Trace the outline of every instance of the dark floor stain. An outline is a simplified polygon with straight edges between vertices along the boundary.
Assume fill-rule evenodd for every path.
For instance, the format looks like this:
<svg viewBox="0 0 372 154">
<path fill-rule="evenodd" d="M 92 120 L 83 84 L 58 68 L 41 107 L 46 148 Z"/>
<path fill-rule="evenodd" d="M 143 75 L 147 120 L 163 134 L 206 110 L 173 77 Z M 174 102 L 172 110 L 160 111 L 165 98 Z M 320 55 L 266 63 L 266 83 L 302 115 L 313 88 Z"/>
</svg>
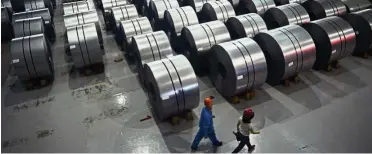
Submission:
<svg viewBox="0 0 372 154">
<path fill-rule="evenodd" d="M 128 111 L 128 107 L 122 106 L 123 107 L 113 109 L 109 109 L 104 111 L 98 115 L 97 116 L 93 116 L 85 118 L 82 123 L 86 125 L 87 128 L 90 128 L 95 121 L 102 120 L 108 118 L 110 118 L 120 116 L 127 112 Z"/>
<path fill-rule="evenodd" d="M 78 99 L 84 96 L 87 96 L 89 100 L 90 95 L 91 96 L 95 97 L 94 96 L 102 93 L 109 92 L 113 87 L 107 85 L 110 85 L 110 83 L 104 82 L 107 84 L 99 84 L 92 86 L 84 88 L 77 89 L 72 91 L 71 94 L 72 95 L 74 99 Z"/>
<path fill-rule="evenodd" d="M 55 100 L 55 96 L 51 96 L 46 98 L 40 99 L 38 99 L 35 101 L 28 103 L 21 104 L 13 107 L 13 110 L 18 112 L 18 111 L 27 109 L 33 107 L 37 107 L 41 105 L 45 104 L 49 102 L 51 102 Z"/>
<path fill-rule="evenodd" d="M 26 137 L 22 137 L 20 138 L 13 139 L 11 140 L 7 140 L 3 142 L 2 147 L 5 148 L 11 147 L 22 144 L 27 144 L 28 140 L 28 138 Z"/>
<path fill-rule="evenodd" d="M 49 136 L 53 134 L 54 130 L 41 130 L 43 131 L 38 131 L 37 133 L 37 137 L 38 139 L 43 138 Z"/>
</svg>

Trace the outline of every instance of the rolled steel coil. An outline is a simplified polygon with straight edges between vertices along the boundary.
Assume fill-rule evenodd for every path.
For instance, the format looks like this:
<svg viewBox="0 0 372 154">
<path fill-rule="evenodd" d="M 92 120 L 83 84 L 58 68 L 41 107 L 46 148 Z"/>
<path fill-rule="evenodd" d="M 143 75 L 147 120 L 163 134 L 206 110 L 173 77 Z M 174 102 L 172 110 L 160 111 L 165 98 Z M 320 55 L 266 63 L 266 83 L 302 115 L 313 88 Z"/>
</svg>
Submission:
<svg viewBox="0 0 372 154">
<path fill-rule="evenodd" d="M 249 13 L 256 13 L 262 16 L 263 16 L 265 12 L 271 8 L 272 8 L 276 6 L 274 0 L 243 0 L 239 3 L 243 3 L 237 8 L 237 11 L 241 12 L 242 14 Z"/>
<path fill-rule="evenodd" d="M 90 11 L 95 10 L 94 4 L 92 2 L 88 1 L 76 1 L 78 2 L 63 3 L 63 7 L 64 15 L 75 13 L 82 12 Z"/>
<path fill-rule="evenodd" d="M 45 25 L 44 21 L 42 17 L 33 17 L 35 18 L 31 18 L 16 20 L 13 25 L 14 29 L 14 33 L 15 37 L 21 37 L 34 35 L 39 34 L 43 34 L 47 37 L 49 41 L 54 42 L 55 40 L 55 33 L 53 28 L 52 30 L 48 29 L 45 29 Z M 45 31 L 47 30 L 51 30 L 49 31 Z"/>
<path fill-rule="evenodd" d="M 214 1 L 216 0 L 185 0 L 184 2 L 186 7 L 186 5 L 188 5 L 192 7 L 196 12 L 197 13 L 199 13 L 202 9 L 203 5 L 208 2 Z"/>
<path fill-rule="evenodd" d="M 288 79 L 294 76 L 299 74 L 300 72 L 310 70 L 313 66 L 317 56 L 316 52 L 316 48 L 313 40 L 309 33 L 303 28 L 297 25 L 290 25 L 257 34 L 254 38 L 264 52 L 266 58 L 268 71 L 267 80 L 268 84 L 275 85 L 280 84 L 281 81 Z"/>
<path fill-rule="evenodd" d="M 234 8 L 238 6 L 240 1 L 241 0 L 228 0 Z"/>
<path fill-rule="evenodd" d="M 344 4 L 346 7 L 348 12 L 355 12 L 369 8 L 371 8 L 372 5 L 370 1 L 366 0 L 341 0 Z"/>
<path fill-rule="evenodd" d="M 267 67 L 265 55 L 259 46 L 255 41 L 250 38 L 243 38 L 237 40 L 221 43 L 212 47 L 212 53 L 210 57 L 211 66 L 210 67 L 210 77 L 214 85 L 221 95 L 226 97 L 230 97 L 238 95 L 253 89 L 258 88 L 264 84 L 266 80 L 267 74 Z"/>
<path fill-rule="evenodd" d="M 228 29 L 232 39 L 236 39 L 246 37 L 252 38 L 253 37 L 260 32 L 265 32 L 267 31 L 267 27 L 265 22 L 262 17 L 255 13 L 251 13 L 243 15 L 242 15 L 229 18 L 226 23 L 226 25 Z"/>
<path fill-rule="evenodd" d="M 347 13 L 347 10 L 345 6 L 341 1 L 342 0 L 309 0 L 305 2 L 302 5 L 307 11 L 310 16 L 311 20 L 315 20 L 331 16 L 339 16 L 343 15 Z"/>
<path fill-rule="evenodd" d="M 88 24 L 93 22 L 96 27 L 97 32 L 100 45 L 101 45 L 101 48 L 103 48 L 103 43 L 102 34 L 100 26 L 99 18 L 97 13 L 94 9 L 94 11 L 81 12 L 64 15 L 64 21 L 66 30 L 69 27 L 74 27 L 80 25 Z"/>
<path fill-rule="evenodd" d="M 231 39 L 228 30 L 222 21 L 216 20 L 218 21 L 214 21 L 196 25 L 188 26 L 182 29 L 181 35 L 183 42 L 184 47 L 183 48 L 183 52 L 190 60 L 194 68 L 198 74 L 202 74 L 206 70 L 208 69 L 208 62 L 203 58 L 209 54 L 210 50 L 213 45 L 232 40 Z"/>
<path fill-rule="evenodd" d="M 360 11 L 356 12 L 345 15 L 344 18 L 353 28 L 355 32 L 356 36 L 356 44 L 355 48 L 353 52 L 353 55 L 357 56 L 357 55 L 361 56 L 372 49 L 372 10 L 370 9 Z"/>
<path fill-rule="evenodd" d="M 112 15 L 111 16 L 112 18 L 110 22 L 111 26 L 111 30 L 112 28 L 115 32 L 119 27 L 120 23 L 120 21 L 127 20 L 135 19 L 139 17 L 136 7 L 132 4 L 128 5 L 126 5 L 115 7 L 113 7 L 111 11 Z"/>
<path fill-rule="evenodd" d="M 12 8 L 13 11 L 16 12 L 23 12 L 25 11 L 24 4 L 24 0 L 10 0 Z"/>
<path fill-rule="evenodd" d="M 181 114 L 191 110 L 198 107 L 199 103 L 200 96 L 198 80 L 197 79 L 193 69 L 186 57 L 182 55 L 178 55 L 172 57 L 152 62 L 145 64 L 146 79 L 146 83 L 147 87 L 149 99 L 153 107 L 155 114 L 159 120 L 163 121 L 173 116 Z"/>
<path fill-rule="evenodd" d="M 164 11 L 169 9 L 178 8 L 179 6 L 178 1 L 176 0 L 151 0 L 149 5 L 148 16 L 148 17 L 154 28 L 154 30 L 166 30 L 165 28 L 166 24 L 164 20 Z"/>
<path fill-rule="evenodd" d="M 274 0 L 276 5 L 278 6 L 292 3 L 296 3 L 301 4 L 306 1 L 308 0 Z"/>
<path fill-rule="evenodd" d="M 46 40 L 43 34 L 33 35 L 24 37 L 20 37 L 13 39 L 11 43 L 11 47 L 12 63 L 15 70 L 16 74 L 21 80 L 26 81 L 30 79 L 40 78 L 47 77 L 52 77 L 54 73 L 53 72 L 53 64 L 50 46 Z"/>
<path fill-rule="evenodd" d="M 356 36 L 354 31 L 352 27 L 348 22 L 343 19 L 339 17 L 329 17 L 311 22 L 302 26 L 310 33 L 315 43 L 317 53 L 316 56 L 316 61 L 313 69 L 325 69 L 329 64 L 348 56 L 354 51 L 356 43 Z"/>
<path fill-rule="evenodd" d="M 168 38 L 164 31 L 157 31 L 155 32 L 150 33 L 134 36 L 133 35 L 132 41 L 133 53 L 134 55 L 137 68 L 138 75 L 141 81 L 144 82 L 143 65 L 149 62 L 150 62 L 166 58 L 172 56 L 173 56 L 173 51 L 172 49 Z"/>
<path fill-rule="evenodd" d="M 1 30 L 2 34 L 1 37 L 2 41 L 8 41 L 12 39 L 14 34 L 13 33 L 13 27 L 11 23 L 12 19 L 11 18 L 12 16 L 10 14 L 9 8 L 5 7 L 1 7 Z"/>
<path fill-rule="evenodd" d="M 37 17 L 41 17 L 43 18 L 46 25 L 46 26 L 50 25 L 54 27 L 53 18 L 50 13 L 49 10 L 50 9 L 45 8 L 44 9 L 34 10 L 22 12 L 16 13 L 13 14 L 12 18 L 13 24 L 15 20 L 23 19 L 28 18 Z"/>
<path fill-rule="evenodd" d="M 148 18 L 144 17 L 139 18 L 130 20 L 122 21 L 120 23 L 119 29 L 116 34 L 116 38 L 119 45 L 121 46 L 122 50 L 130 51 L 131 50 L 132 38 L 134 36 L 145 34 L 153 32 L 153 30 L 149 21 Z"/>
<path fill-rule="evenodd" d="M 50 0 L 24 0 L 24 5 L 25 11 L 37 10 L 39 9 L 48 8 L 51 15 L 52 16 L 53 16 L 54 10 L 53 4 L 52 4 Z"/>
<path fill-rule="evenodd" d="M 219 20 L 225 22 L 229 19 L 228 18 L 232 17 L 236 15 L 233 6 L 228 1 L 224 0 L 220 1 L 214 1 L 208 2 L 204 4 L 201 13 L 201 22 L 206 22 L 210 21 Z"/>
<path fill-rule="evenodd" d="M 130 4 L 129 0 L 101 0 L 102 2 L 102 6 L 104 7 L 102 7 L 104 19 L 106 26 L 106 28 L 110 29 L 110 22 L 109 24 L 111 17 L 112 13 L 111 12 L 111 8 L 124 5 Z"/>
<path fill-rule="evenodd" d="M 132 3 L 136 6 L 136 8 L 141 15 L 146 16 L 147 16 L 147 9 L 149 8 L 149 4 L 151 0 L 136 0 Z"/>
<path fill-rule="evenodd" d="M 67 50 L 69 50 L 70 51 L 75 68 L 83 68 L 94 64 L 98 64 L 103 62 L 103 58 L 101 49 L 99 43 L 96 27 L 93 23 L 90 24 L 80 25 L 73 27 L 69 27 L 67 30 L 68 46 Z"/>
<path fill-rule="evenodd" d="M 1 7 L 4 7 L 12 9 L 12 5 L 10 0 L 1 0 Z"/>
<path fill-rule="evenodd" d="M 264 19 L 268 28 L 272 29 L 280 27 L 291 24 L 297 24 L 299 25 L 308 23 L 310 20 L 309 14 L 307 12 L 304 7 L 303 8 L 300 4 L 294 3 L 290 3 L 292 4 L 288 4 L 269 9 L 264 15 Z"/>
</svg>

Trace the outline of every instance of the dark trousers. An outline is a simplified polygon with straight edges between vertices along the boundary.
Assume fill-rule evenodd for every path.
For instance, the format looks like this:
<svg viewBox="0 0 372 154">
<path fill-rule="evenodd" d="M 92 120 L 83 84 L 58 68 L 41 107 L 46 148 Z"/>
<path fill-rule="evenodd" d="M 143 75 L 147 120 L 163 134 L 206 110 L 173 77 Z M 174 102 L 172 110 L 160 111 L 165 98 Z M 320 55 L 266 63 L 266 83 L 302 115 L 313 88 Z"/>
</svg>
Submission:
<svg viewBox="0 0 372 154">
<path fill-rule="evenodd" d="M 235 134 L 239 136 L 238 137 L 240 141 L 239 145 L 236 147 L 232 153 L 238 153 L 245 145 L 249 148 L 247 149 L 251 149 L 252 146 L 250 142 L 249 136 L 245 136 L 240 133 Z"/>
</svg>

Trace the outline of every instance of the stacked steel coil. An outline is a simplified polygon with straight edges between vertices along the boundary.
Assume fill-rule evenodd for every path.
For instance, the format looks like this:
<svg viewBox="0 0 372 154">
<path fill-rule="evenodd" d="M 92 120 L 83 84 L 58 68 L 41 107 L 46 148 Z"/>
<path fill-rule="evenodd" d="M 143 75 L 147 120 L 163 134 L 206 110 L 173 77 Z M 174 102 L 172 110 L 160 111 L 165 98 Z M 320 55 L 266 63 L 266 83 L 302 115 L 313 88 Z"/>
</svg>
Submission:
<svg viewBox="0 0 372 154">
<path fill-rule="evenodd" d="M 94 4 L 89 1 L 76 1 L 78 2 L 63 3 L 63 7 L 64 15 L 69 14 L 81 12 L 83 12 L 95 10 Z"/>
<path fill-rule="evenodd" d="M 183 46 L 184 53 L 189 59 L 197 73 L 200 74 L 208 70 L 208 63 L 206 59 L 205 61 L 205 57 L 210 53 L 210 49 L 213 45 L 231 40 L 228 30 L 222 21 L 216 20 L 218 21 L 214 21 L 196 25 L 188 26 L 184 28 L 181 33 L 181 38 L 182 36 L 184 47 Z"/>
<path fill-rule="evenodd" d="M 345 6 L 341 1 L 342 0 L 308 0 L 302 4 L 304 8 L 305 8 L 310 16 L 311 20 L 315 20 L 331 16 L 339 16 L 343 15 L 347 13 L 347 10 Z"/>
<path fill-rule="evenodd" d="M 243 15 L 242 15 L 229 18 L 226 23 L 226 25 L 228 29 L 232 39 L 236 39 L 246 37 L 252 38 L 253 37 L 260 32 L 264 32 L 267 31 L 267 27 L 265 22 L 262 17 L 255 13 L 251 13 Z"/>
<path fill-rule="evenodd" d="M 202 9 L 202 8 L 205 3 L 214 1 L 216 0 L 185 0 L 184 2 L 186 7 L 186 5 L 193 7 L 192 8 L 196 11 L 194 12 L 199 13 Z"/>
<path fill-rule="evenodd" d="M 14 31 L 14 36 L 17 37 L 21 37 L 34 35 L 39 34 L 43 34 L 47 37 L 49 41 L 54 42 L 55 40 L 55 34 L 54 30 L 46 31 L 44 21 L 42 17 L 35 17 L 33 18 L 29 18 L 17 20 L 13 23 Z"/>
<path fill-rule="evenodd" d="M 1 7 L 1 30 L 2 34 L 1 37 L 2 41 L 8 41 L 12 39 L 13 37 L 13 27 L 11 23 L 12 23 L 12 17 L 8 8 L 6 7 Z"/>
<path fill-rule="evenodd" d="M 178 1 L 176 0 L 152 0 L 151 2 L 150 0 L 148 16 L 150 22 L 154 22 L 154 29 L 157 30 L 163 30 L 165 25 L 164 20 L 164 12 L 169 9 L 178 8 L 179 6 Z"/>
<path fill-rule="evenodd" d="M 239 5 L 237 9 L 237 12 L 240 12 L 241 14 L 252 13 L 256 13 L 262 16 L 263 16 L 265 12 L 271 8 L 275 7 L 276 6 L 274 0 L 242 0 Z"/>
<path fill-rule="evenodd" d="M 12 6 L 11 1 L 9 0 L 1 0 L 1 7 L 3 7 L 10 8 L 11 10 Z"/>
<path fill-rule="evenodd" d="M 254 38 L 264 52 L 266 58 L 268 71 L 267 82 L 272 85 L 280 84 L 281 81 L 288 79 L 297 75 L 301 72 L 311 69 L 313 66 L 317 56 L 316 49 L 314 42 L 310 34 L 303 28 L 297 25 L 290 25 L 257 34 Z"/>
<path fill-rule="evenodd" d="M 136 6 L 136 8 L 139 12 L 141 15 L 145 16 L 149 15 L 147 13 L 148 7 L 149 9 L 149 4 L 151 0 L 136 0 L 132 3 Z"/>
<path fill-rule="evenodd" d="M 199 103 L 200 96 L 198 80 L 190 63 L 185 56 L 181 55 L 177 55 L 172 57 L 152 62 L 145 64 L 144 68 L 146 75 L 146 85 L 148 91 L 149 99 L 157 117 L 160 120 L 165 120 L 169 118 L 186 112 L 198 107 Z"/>
<path fill-rule="evenodd" d="M 351 54 L 355 48 L 356 42 L 356 38 L 355 33 L 351 25 L 346 21 L 339 17 L 330 17 L 314 21 L 308 24 L 302 25 L 310 34 L 315 42 L 317 54 L 316 55 L 316 61 L 314 67 L 316 69 L 325 69 L 329 64 L 333 62 L 341 59 Z"/>
<path fill-rule="evenodd" d="M 68 47 L 67 49 L 71 53 L 72 59 L 74 63 L 75 68 L 82 68 L 95 64 L 99 64 L 103 62 L 103 58 L 101 53 L 101 49 L 97 34 L 96 26 L 92 23 L 91 24 L 87 24 L 75 26 L 67 28 Z"/>
<path fill-rule="evenodd" d="M 367 0 L 341 0 L 345 5 L 349 13 L 350 12 L 355 12 L 369 8 L 371 8 L 372 4 Z"/>
<path fill-rule="evenodd" d="M 12 64 L 18 77 L 23 81 L 26 81 L 30 79 L 40 78 L 47 77 L 53 77 L 54 73 L 53 72 L 53 64 L 51 52 L 50 47 L 43 34 L 34 35 L 23 37 L 19 37 L 12 40 L 11 45 Z"/>
<path fill-rule="evenodd" d="M 24 0 L 24 5 L 25 11 L 37 10 L 45 8 L 48 8 L 51 15 L 52 17 L 53 15 L 54 9 L 53 5 L 50 0 Z"/>
<path fill-rule="evenodd" d="M 132 45 L 136 64 L 137 68 L 138 75 L 141 81 L 144 82 L 143 65 L 149 62 L 150 62 L 166 58 L 172 56 L 173 56 L 173 51 L 167 36 L 164 31 L 156 31 L 158 32 L 154 32 L 135 36 L 133 36 L 132 41 Z"/>
<path fill-rule="evenodd" d="M 201 11 L 201 22 L 206 22 L 210 21 L 219 20 L 225 22 L 229 19 L 228 18 L 235 16 L 235 12 L 233 7 L 229 1 L 224 0 L 222 1 L 213 1 L 205 3 Z"/>
<path fill-rule="evenodd" d="M 264 19 L 268 28 L 272 29 L 280 27 L 291 24 L 304 24 L 310 22 L 310 18 L 307 12 L 304 7 L 303 8 L 300 4 L 294 3 L 290 3 L 292 4 L 288 4 L 269 9 L 264 15 Z"/>
<path fill-rule="evenodd" d="M 356 36 L 356 44 L 354 52 L 353 50 L 353 55 L 358 56 L 362 56 L 366 53 L 372 49 L 372 11 L 371 9 L 368 9 L 364 10 L 349 14 L 344 16 L 344 19 L 348 21 L 348 22 L 353 28 L 355 32 Z"/>
<path fill-rule="evenodd" d="M 131 50 L 132 38 L 133 36 L 150 33 L 154 31 L 153 30 L 149 21 L 148 18 L 144 17 L 143 17 L 135 19 L 122 21 L 120 23 L 119 29 L 116 34 L 116 40 L 122 50 L 130 51 Z"/>
<path fill-rule="evenodd" d="M 227 97 L 235 96 L 261 86 L 265 83 L 267 75 L 267 67 L 265 55 L 257 43 L 253 40 L 249 38 L 243 38 L 237 40 L 221 43 L 212 47 L 212 54 L 210 57 L 211 66 L 210 64 L 210 77 L 214 85 L 221 95 Z"/>
<path fill-rule="evenodd" d="M 128 0 L 101 0 L 102 2 L 102 8 L 104 19 L 106 26 L 106 28 L 110 29 L 110 22 L 109 24 L 111 17 L 112 13 L 111 12 L 111 8 L 124 5 L 130 4 Z"/>
<path fill-rule="evenodd" d="M 110 22 L 111 26 L 111 28 L 114 32 L 119 28 L 120 22 L 120 21 L 127 20 L 135 19 L 139 17 L 136 7 L 132 4 L 128 5 L 126 5 L 115 7 L 114 6 L 111 10 L 112 15 L 111 16 L 112 18 Z"/>
<path fill-rule="evenodd" d="M 274 0 L 276 5 L 278 6 L 292 3 L 296 3 L 300 4 L 308 0 Z"/>
<path fill-rule="evenodd" d="M 177 8 L 166 10 L 164 14 L 165 28 L 172 45 L 173 49 L 178 50 L 178 47 L 180 47 L 182 43 L 180 35 L 183 28 L 187 26 L 196 25 L 194 24 L 199 24 L 199 21 L 197 16 L 196 13 L 191 6 L 184 6 L 186 7 Z"/>
</svg>

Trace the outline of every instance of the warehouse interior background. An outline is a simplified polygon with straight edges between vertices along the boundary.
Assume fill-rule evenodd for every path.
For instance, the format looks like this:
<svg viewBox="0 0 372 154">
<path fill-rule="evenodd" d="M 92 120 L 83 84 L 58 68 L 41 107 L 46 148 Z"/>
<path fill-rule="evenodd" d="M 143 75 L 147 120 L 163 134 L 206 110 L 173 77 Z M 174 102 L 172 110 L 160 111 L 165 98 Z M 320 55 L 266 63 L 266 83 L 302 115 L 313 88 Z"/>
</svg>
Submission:
<svg viewBox="0 0 372 154">
<path fill-rule="evenodd" d="M 131 38 L 137 48 L 129 51 L 121 48 L 116 41 L 120 30 L 108 29 L 105 21 L 110 20 L 110 26 L 117 27 L 116 19 L 105 19 L 107 10 L 125 1 L 125 5 L 136 3 L 126 0 L 100 0 L 89 2 L 94 7 L 87 10 L 97 14 L 99 22 L 88 23 L 85 28 L 98 29 L 85 35 L 95 34 L 93 39 L 85 37 L 95 41 L 87 44 L 86 48 L 93 49 L 90 53 L 98 55 L 95 60 L 101 60 L 104 65 L 95 65 L 82 70 L 74 67 L 78 65 L 85 65 L 84 58 L 76 60 L 70 57 L 75 56 L 70 37 L 75 29 L 77 35 L 79 25 L 83 16 L 68 20 L 64 3 L 75 3 L 71 0 L 56 0 L 55 5 L 49 2 L 52 19 L 40 18 L 31 19 L 44 21 L 46 40 L 51 39 L 50 48 L 52 59 L 52 80 L 32 80 L 25 82 L 20 79 L 19 67 L 12 56 L 12 52 L 26 50 L 11 34 L 13 30 L 5 27 L 16 23 L 4 15 L 8 2 L 16 14 L 14 4 L 23 1 L 24 7 L 40 7 L 36 2 L 54 1 L 52 0 L 10 0 L 2 0 L 1 89 L 1 152 L 16 152 L 39 153 L 45 152 L 134 153 L 189 153 L 191 144 L 199 128 L 199 119 L 205 97 L 214 96 L 213 120 L 217 138 L 223 142 L 222 147 L 214 147 L 209 139 L 203 139 L 196 153 L 231 153 L 238 143 L 232 132 L 236 130 L 236 124 L 244 109 L 252 108 L 256 115 L 252 121 L 253 127 L 262 132 L 257 135 L 251 135 L 251 143 L 257 145 L 253 153 L 297 153 L 301 152 L 322 153 L 357 153 L 372 152 L 372 111 L 372 55 L 363 57 L 350 55 L 338 59 L 337 67 L 330 70 L 309 68 L 299 73 L 297 83 L 293 82 L 273 85 L 264 82 L 254 89 L 255 93 L 251 99 L 240 98 L 240 102 L 236 103 L 229 97 L 223 96 L 212 82 L 208 74 L 196 75 L 198 90 L 192 94 L 191 102 L 183 102 L 190 105 L 193 121 L 181 117 L 176 125 L 171 121 L 158 118 L 145 86 L 141 82 L 150 78 L 139 78 L 140 73 L 138 68 L 141 62 L 134 62 L 128 52 L 141 52 L 146 44 L 138 38 Z M 233 0 L 228 3 L 213 4 L 207 7 L 202 1 L 198 15 L 199 23 L 217 20 L 224 26 L 228 18 L 240 15 L 237 10 L 250 9 L 259 18 L 265 16 L 254 4 L 257 0 Z M 369 9 L 370 16 L 367 22 L 371 27 L 364 32 L 342 31 L 343 35 L 348 34 L 358 37 L 355 43 L 350 43 L 351 38 L 346 38 L 340 46 L 346 53 L 351 44 L 366 53 L 371 50 L 371 42 L 363 43 L 369 45 L 360 49 L 358 40 L 372 40 L 372 2 L 361 0 L 342 0 L 345 14 Z M 272 12 L 264 21 L 273 20 L 268 30 L 287 25 L 286 21 L 278 21 L 278 16 L 285 17 L 276 7 L 295 1 L 275 0 L 261 0 L 267 3 L 272 2 L 273 6 L 263 6 L 264 11 Z M 332 8 L 322 10 L 325 17 L 318 17 L 319 10 L 309 13 L 306 20 L 310 21 L 309 26 L 301 29 L 310 31 L 315 30 L 308 37 L 318 34 L 313 18 L 323 18 L 328 17 L 346 22 L 347 18 L 330 12 L 341 12 L 337 6 L 328 5 Z M 193 49 L 169 32 L 164 35 L 170 37 L 172 48 L 168 45 L 167 49 Z M 155 18 L 160 18 L 158 14 L 165 16 L 162 11 L 177 4 L 177 0 L 151 0 L 164 2 L 165 8 L 157 7 Z M 304 11 L 322 8 L 318 6 L 341 0 L 308 0 L 320 3 L 309 5 Z M 231 40 L 236 40 L 244 31 L 229 29 Z M 151 8 L 135 8 L 140 17 L 144 17 L 143 12 L 149 12 Z M 159 22 L 154 22 L 149 32 L 164 28 Z M 261 45 L 262 50 L 276 50 L 275 45 Z M 224 12 L 220 5 L 230 5 L 233 10 Z M 208 10 L 216 9 L 216 5 L 220 10 L 215 17 Z M 22 23 L 24 31 L 19 31 L 23 37 L 27 28 L 24 21 L 17 21 Z M 349 20 L 351 26 L 358 26 L 363 24 Z M 163 113 L 175 111 L 174 108 L 164 108 Z M 187 0 L 194 3 L 191 10 L 197 9 L 196 0 Z M 147 24 L 142 24 L 136 18 L 138 26 L 142 26 L 141 33 Z M 108 5 L 112 6 L 102 10 L 99 5 Z M 186 57 L 192 57 L 196 53 L 185 53 Z M 49 22 L 54 22 L 54 28 L 50 30 Z M 66 24 L 71 24 L 74 28 L 67 29 Z M 151 33 L 155 41 L 158 33 Z M 199 66 L 192 65 L 196 73 Z M 223 83 L 227 86 L 236 86 L 231 83 Z M 66 47 L 71 50 L 70 56 L 66 51 Z M 218 26 L 219 22 L 207 26 Z M 299 4 L 304 4 L 306 0 L 301 0 Z M 158 5 L 153 1 L 148 5 Z M 30 26 L 28 30 L 39 28 Z M 249 152 L 246 147 L 241 152 Z M 337 28 L 343 29 L 344 23 Z M 327 42 L 320 39 L 317 43 Z M 176 50 L 172 55 L 180 54 Z M 361 10 L 362 4 L 367 4 Z M 292 20 L 298 20 L 295 15 Z M 358 8 L 351 8 L 354 4 Z M 257 34 L 253 28 L 253 35 Z M 220 39 L 227 35 L 220 35 Z M 262 35 L 262 39 L 269 37 Z M 180 3 L 179 7 L 186 5 Z M 189 29 L 191 35 L 193 28 Z"/>
</svg>

